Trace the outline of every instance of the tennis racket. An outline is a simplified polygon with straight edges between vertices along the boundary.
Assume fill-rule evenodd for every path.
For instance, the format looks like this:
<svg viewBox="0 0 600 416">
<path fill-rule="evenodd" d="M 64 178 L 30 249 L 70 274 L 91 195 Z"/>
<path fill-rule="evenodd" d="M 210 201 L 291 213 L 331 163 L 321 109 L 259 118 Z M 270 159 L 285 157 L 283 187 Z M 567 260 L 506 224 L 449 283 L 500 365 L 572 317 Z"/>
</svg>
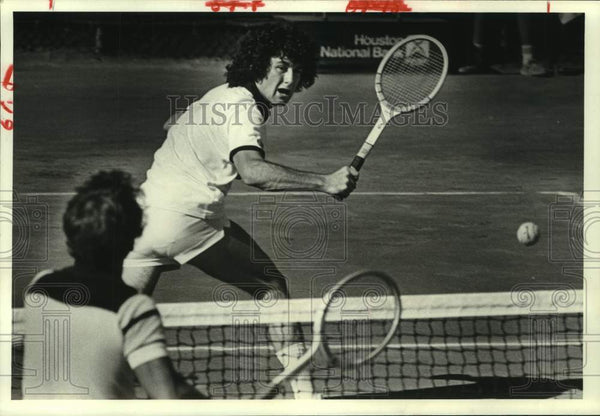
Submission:
<svg viewBox="0 0 600 416">
<path fill-rule="evenodd" d="M 294 376 L 308 365 L 316 354 L 324 355 L 330 366 L 341 366 L 343 372 L 351 371 L 373 359 L 386 347 L 396 333 L 400 321 L 401 305 L 399 289 L 393 279 L 387 274 L 376 271 L 359 271 L 345 277 L 326 291 L 323 297 L 323 304 L 316 314 L 313 324 L 313 339 L 306 352 L 292 364 L 271 380 L 262 393 L 256 396 L 260 399 L 269 399 L 274 397 L 277 392 L 277 387 Z"/>
<path fill-rule="evenodd" d="M 380 105 L 381 114 L 364 143 L 350 165 L 359 171 L 371 150 L 389 121 L 400 114 L 409 113 L 429 103 L 441 88 L 447 75 L 448 65 L 448 57 L 445 48 L 438 40 L 426 35 L 414 35 L 406 38 L 392 47 L 383 58 L 378 68 L 375 79 L 375 89 Z"/>
</svg>

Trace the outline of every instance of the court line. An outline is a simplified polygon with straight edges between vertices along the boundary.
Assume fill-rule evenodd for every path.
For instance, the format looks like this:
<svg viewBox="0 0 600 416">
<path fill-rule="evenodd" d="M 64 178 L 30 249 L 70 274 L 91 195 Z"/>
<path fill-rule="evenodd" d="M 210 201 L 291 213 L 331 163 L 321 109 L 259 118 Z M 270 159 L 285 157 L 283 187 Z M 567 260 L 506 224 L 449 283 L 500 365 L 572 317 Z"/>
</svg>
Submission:
<svg viewBox="0 0 600 416">
<path fill-rule="evenodd" d="M 530 194 L 566 196 L 573 197 L 577 197 L 581 194 L 575 192 L 559 191 L 537 191 L 533 192 L 515 191 L 446 191 L 402 192 L 358 192 L 351 193 L 352 196 L 486 196 L 501 195 L 523 195 Z M 273 195 L 281 195 L 285 192 L 230 192 L 227 196 L 239 197 Z M 27 196 L 74 196 L 75 192 L 25 192 L 18 195 Z M 287 192 L 288 195 L 310 195 L 312 192 Z"/>
</svg>

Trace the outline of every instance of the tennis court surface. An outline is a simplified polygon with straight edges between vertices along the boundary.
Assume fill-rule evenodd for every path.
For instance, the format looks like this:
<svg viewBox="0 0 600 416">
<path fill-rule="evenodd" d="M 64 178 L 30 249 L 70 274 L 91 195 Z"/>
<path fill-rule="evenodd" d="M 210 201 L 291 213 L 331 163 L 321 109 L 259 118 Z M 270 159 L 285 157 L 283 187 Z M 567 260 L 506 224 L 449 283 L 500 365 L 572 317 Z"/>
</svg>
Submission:
<svg viewBox="0 0 600 416">
<path fill-rule="evenodd" d="M 583 353 L 580 338 L 583 326 L 582 273 L 565 271 L 565 265 L 580 269 L 580 253 L 573 252 L 569 237 L 578 224 L 551 219 L 556 208 L 574 209 L 573 199 L 583 190 L 583 77 L 558 77 L 547 79 L 489 75 L 468 77 L 449 76 L 438 100 L 449 105 L 446 125 L 388 127 L 362 170 L 357 192 L 343 203 L 344 233 L 328 233 L 326 257 L 318 262 L 284 258 L 273 241 L 273 224 L 256 224 L 253 207 L 263 205 L 262 196 L 237 183 L 229 200 L 228 215 L 251 233 L 289 276 L 293 300 L 290 304 L 273 306 L 260 311 L 239 292 L 233 305 L 213 305 L 215 281 L 189 267 L 163 275 L 155 294 L 168 329 L 169 351 L 176 365 L 203 392 L 213 398 L 252 398 L 267 379 L 281 370 L 266 340 L 266 325 L 290 320 L 300 322 L 308 333 L 321 288 L 358 269 L 381 269 L 395 278 L 403 294 L 403 318 L 399 335 L 374 361 L 350 374 L 337 367 L 313 369 L 313 383 L 328 398 L 483 398 L 582 397 Z M 170 111 L 167 94 L 199 94 L 222 81 L 223 65 L 219 62 L 197 68 L 172 63 L 170 68 L 137 63 L 21 65 L 16 116 L 14 174 L 15 190 L 23 202 L 32 197 L 47 210 L 47 234 L 37 234 L 23 259 L 16 264 L 13 279 L 13 307 L 22 307 L 22 290 L 39 269 L 64 267 L 70 263 L 61 228 L 61 216 L 72 189 L 97 169 L 125 168 L 141 181 L 164 137 L 161 128 Z M 266 146 L 269 159 L 305 170 L 330 171 L 349 162 L 371 126 L 338 124 L 315 127 L 273 125 Z M 298 101 L 326 103 L 325 95 L 334 95 L 352 104 L 367 102 L 367 115 L 376 103 L 371 74 L 324 74 L 313 88 L 298 96 Z M 363 313 L 350 313 L 340 318 L 339 336 L 363 346 L 368 341 L 354 338 L 358 333 L 375 340 L 381 332 L 377 322 Z M 526 249 L 514 237 L 519 223 L 532 220 L 542 227 L 542 241 Z M 296 227 L 291 248 L 308 247 L 315 238 L 313 224 Z M 518 286 L 535 298 L 535 304 L 517 296 Z M 13 378 L 14 396 L 18 397 L 19 377 Z M 291 398 L 285 385 L 277 397 Z M 331 202 L 317 202 L 320 210 Z M 305 200 L 299 206 L 316 205 Z M 555 293 L 567 293 L 566 301 Z"/>
</svg>

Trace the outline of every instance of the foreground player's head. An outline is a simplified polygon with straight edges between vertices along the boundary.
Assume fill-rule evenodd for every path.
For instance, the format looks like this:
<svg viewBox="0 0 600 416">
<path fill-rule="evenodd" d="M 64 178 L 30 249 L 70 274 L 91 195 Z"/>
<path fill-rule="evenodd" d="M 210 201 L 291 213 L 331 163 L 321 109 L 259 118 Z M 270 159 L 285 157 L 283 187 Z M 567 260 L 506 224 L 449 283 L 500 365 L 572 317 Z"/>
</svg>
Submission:
<svg viewBox="0 0 600 416">
<path fill-rule="evenodd" d="M 121 269 L 123 260 L 133 247 L 134 239 L 140 235 L 142 230 L 142 211 L 136 201 L 136 188 L 132 185 L 130 174 L 115 170 L 110 172 L 99 172 L 86 181 L 83 186 L 77 188 L 77 193 L 69 202 L 63 217 L 63 228 L 66 235 L 69 251 L 77 263 L 99 270 L 110 271 L 117 271 Z"/>
<path fill-rule="evenodd" d="M 255 85 L 263 97 L 274 105 L 287 104 L 294 93 L 309 87 L 314 83 L 316 76 L 316 48 L 314 42 L 305 34 L 290 24 L 269 24 L 252 29 L 240 39 L 231 63 L 227 67 L 227 83 L 231 87 Z"/>
</svg>

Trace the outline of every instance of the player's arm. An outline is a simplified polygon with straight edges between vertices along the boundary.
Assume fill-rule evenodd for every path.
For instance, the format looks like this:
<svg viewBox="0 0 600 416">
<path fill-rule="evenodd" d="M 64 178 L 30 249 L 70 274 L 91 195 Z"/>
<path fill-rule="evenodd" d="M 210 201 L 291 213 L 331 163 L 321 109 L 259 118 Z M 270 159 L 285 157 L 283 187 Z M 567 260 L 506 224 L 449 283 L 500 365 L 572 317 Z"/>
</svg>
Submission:
<svg viewBox="0 0 600 416">
<path fill-rule="evenodd" d="M 141 385 L 152 399 L 201 399 L 206 398 L 201 394 L 194 387 L 186 382 L 173 368 L 171 360 L 167 357 L 161 357 L 156 359 L 146 362 L 134 368 L 134 372 Z"/>
<path fill-rule="evenodd" d="M 151 399 L 203 398 L 202 396 L 177 373 L 169 359 L 160 315 L 153 301 L 146 295 L 139 294 L 130 297 L 120 306 L 118 312 L 119 326 L 123 334 L 123 353 L 129 365 L 133 370 L 141 385 Z"/>
<path fill-rule="evenodd" d="M 313 191 L 324 192 L 334 196 L 343 198 L 347 196 L 354 190 L 359 173 L 353 168 L 346 166 L 331 174 L 323 174 L 301 171 L 266 161 L 258 150 L 249 149 L 239 151 L 234 154 L 232 159 L 241 178 L 245 184 L 267 191 Z"/>
</svg>

